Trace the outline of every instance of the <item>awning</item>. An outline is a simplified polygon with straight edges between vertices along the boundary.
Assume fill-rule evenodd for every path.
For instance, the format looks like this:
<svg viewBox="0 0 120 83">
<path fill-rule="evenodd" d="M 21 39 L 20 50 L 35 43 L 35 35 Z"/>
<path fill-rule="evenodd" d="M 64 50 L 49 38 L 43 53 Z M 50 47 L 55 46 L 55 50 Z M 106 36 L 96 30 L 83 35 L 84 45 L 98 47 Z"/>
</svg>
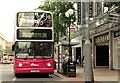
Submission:
<svg viewBox="0 0 120 83">
<path fill-rule="evenodd" d="M 69 45 L 69 42 L 67 41 L 63 41 L 62 40 L 61 45 L 67 45 L 65 46 Z M 79 42 L 70 42 L 71 47 L 72 46 L 80 44 Z"/>
<path fill-rule="evenodd" d="M 72 48 L 81 47 L 81 44 L 76 45 L 72 46 Z"/>
</svg>

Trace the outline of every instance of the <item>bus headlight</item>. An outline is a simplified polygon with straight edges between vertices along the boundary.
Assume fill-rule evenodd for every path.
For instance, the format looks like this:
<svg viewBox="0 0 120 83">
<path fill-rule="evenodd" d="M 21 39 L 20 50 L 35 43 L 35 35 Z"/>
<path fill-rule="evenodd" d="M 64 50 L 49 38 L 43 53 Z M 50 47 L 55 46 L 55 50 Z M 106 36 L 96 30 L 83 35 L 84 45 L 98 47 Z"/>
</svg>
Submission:
<svg viewBox="0 0 120 83">
<path fill-rule="evenodd" d="M 47 63 L 47 66 L 50 67 L 52 65 L 49 63 Z"/>
<path fill-rule="evenodd" d="M 22 67 L 22 63 L 19 63 L 19 67 Z"/>
</svg>

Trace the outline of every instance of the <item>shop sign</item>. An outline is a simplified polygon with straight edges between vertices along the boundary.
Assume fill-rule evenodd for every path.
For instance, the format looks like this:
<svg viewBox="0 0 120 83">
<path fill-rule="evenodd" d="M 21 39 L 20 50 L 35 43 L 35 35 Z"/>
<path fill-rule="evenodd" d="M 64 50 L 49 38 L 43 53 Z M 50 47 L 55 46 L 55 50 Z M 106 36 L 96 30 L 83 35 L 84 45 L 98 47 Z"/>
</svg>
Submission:
<svg viewBox="0 0 120 83">
<path fill-rule="evenodd" d="M 99 43 L 104 42 L 109 40 L 109 35 L 107 34 L 103 35 L 102 35 L 95 38 L 95 43 Z"/>
</svg>

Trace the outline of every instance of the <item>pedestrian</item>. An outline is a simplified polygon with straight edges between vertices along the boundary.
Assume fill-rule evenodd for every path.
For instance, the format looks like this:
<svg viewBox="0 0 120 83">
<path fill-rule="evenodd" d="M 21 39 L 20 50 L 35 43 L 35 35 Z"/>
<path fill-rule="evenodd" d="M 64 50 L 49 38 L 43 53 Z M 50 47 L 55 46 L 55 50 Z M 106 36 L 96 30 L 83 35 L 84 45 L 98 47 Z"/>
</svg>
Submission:
<svg viewBox="0 0 120 83">
<path fill-rule="evenodd" d="M 69 57 L 67 53 L 65 54 L 64 65 L 64 75 L 67 75 L 67 66 L 69 62 Z"/>
<path fill-rule="evenodd" d="M 77 59 L 77 63 L 80 67 L 81 64 L 81 60 L 79 55 Z"/>
<path fill-rule="evenodd" d="M 65 76 L 65 60 L 66 56 L 64 54 L 62 57 L 62 72 Z"/>
<path fill-rule="evenodd" d="M 67 53 L 65 55 L 65 64 L 68 63 L 69 57 Z"/>
<path fill-rule="evenodd" d="M 84 55 L 82 58 L 82 67 L 84 67 Z"/>
<path fill-rule="evenodd" d="M 75 65 L 76 65 L 76 55 L 75 57 L 74 55 L 72 60 Z"/>
<path fill-rule="evenodd" d="M 80 62 L 78 58 L 77 61 L 77 63 L 80 67 Z"/>
</svg>

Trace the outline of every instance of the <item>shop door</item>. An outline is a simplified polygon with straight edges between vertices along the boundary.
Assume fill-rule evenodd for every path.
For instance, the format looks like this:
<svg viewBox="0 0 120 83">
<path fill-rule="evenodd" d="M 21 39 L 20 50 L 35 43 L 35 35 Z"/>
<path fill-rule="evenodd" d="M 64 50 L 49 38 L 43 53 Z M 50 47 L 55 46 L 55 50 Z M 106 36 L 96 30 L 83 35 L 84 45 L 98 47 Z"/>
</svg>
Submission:
<svg viewBox="0 0 120 83">
<path fill-rule="evenodd" d="M 107 45 L 104 45 L 100 46 L 96 46 L 96 66 L 109 66 L 109 46 Z"/>
<path fill-rule="evenodd" d="M 76 49 L 76 62 L 79 58 L 80 64 L 81 62 L 81 49 L 82 48 L 78 47 Z M 79 64 L 78 61 L 77 64 Z"/>
</svg>

